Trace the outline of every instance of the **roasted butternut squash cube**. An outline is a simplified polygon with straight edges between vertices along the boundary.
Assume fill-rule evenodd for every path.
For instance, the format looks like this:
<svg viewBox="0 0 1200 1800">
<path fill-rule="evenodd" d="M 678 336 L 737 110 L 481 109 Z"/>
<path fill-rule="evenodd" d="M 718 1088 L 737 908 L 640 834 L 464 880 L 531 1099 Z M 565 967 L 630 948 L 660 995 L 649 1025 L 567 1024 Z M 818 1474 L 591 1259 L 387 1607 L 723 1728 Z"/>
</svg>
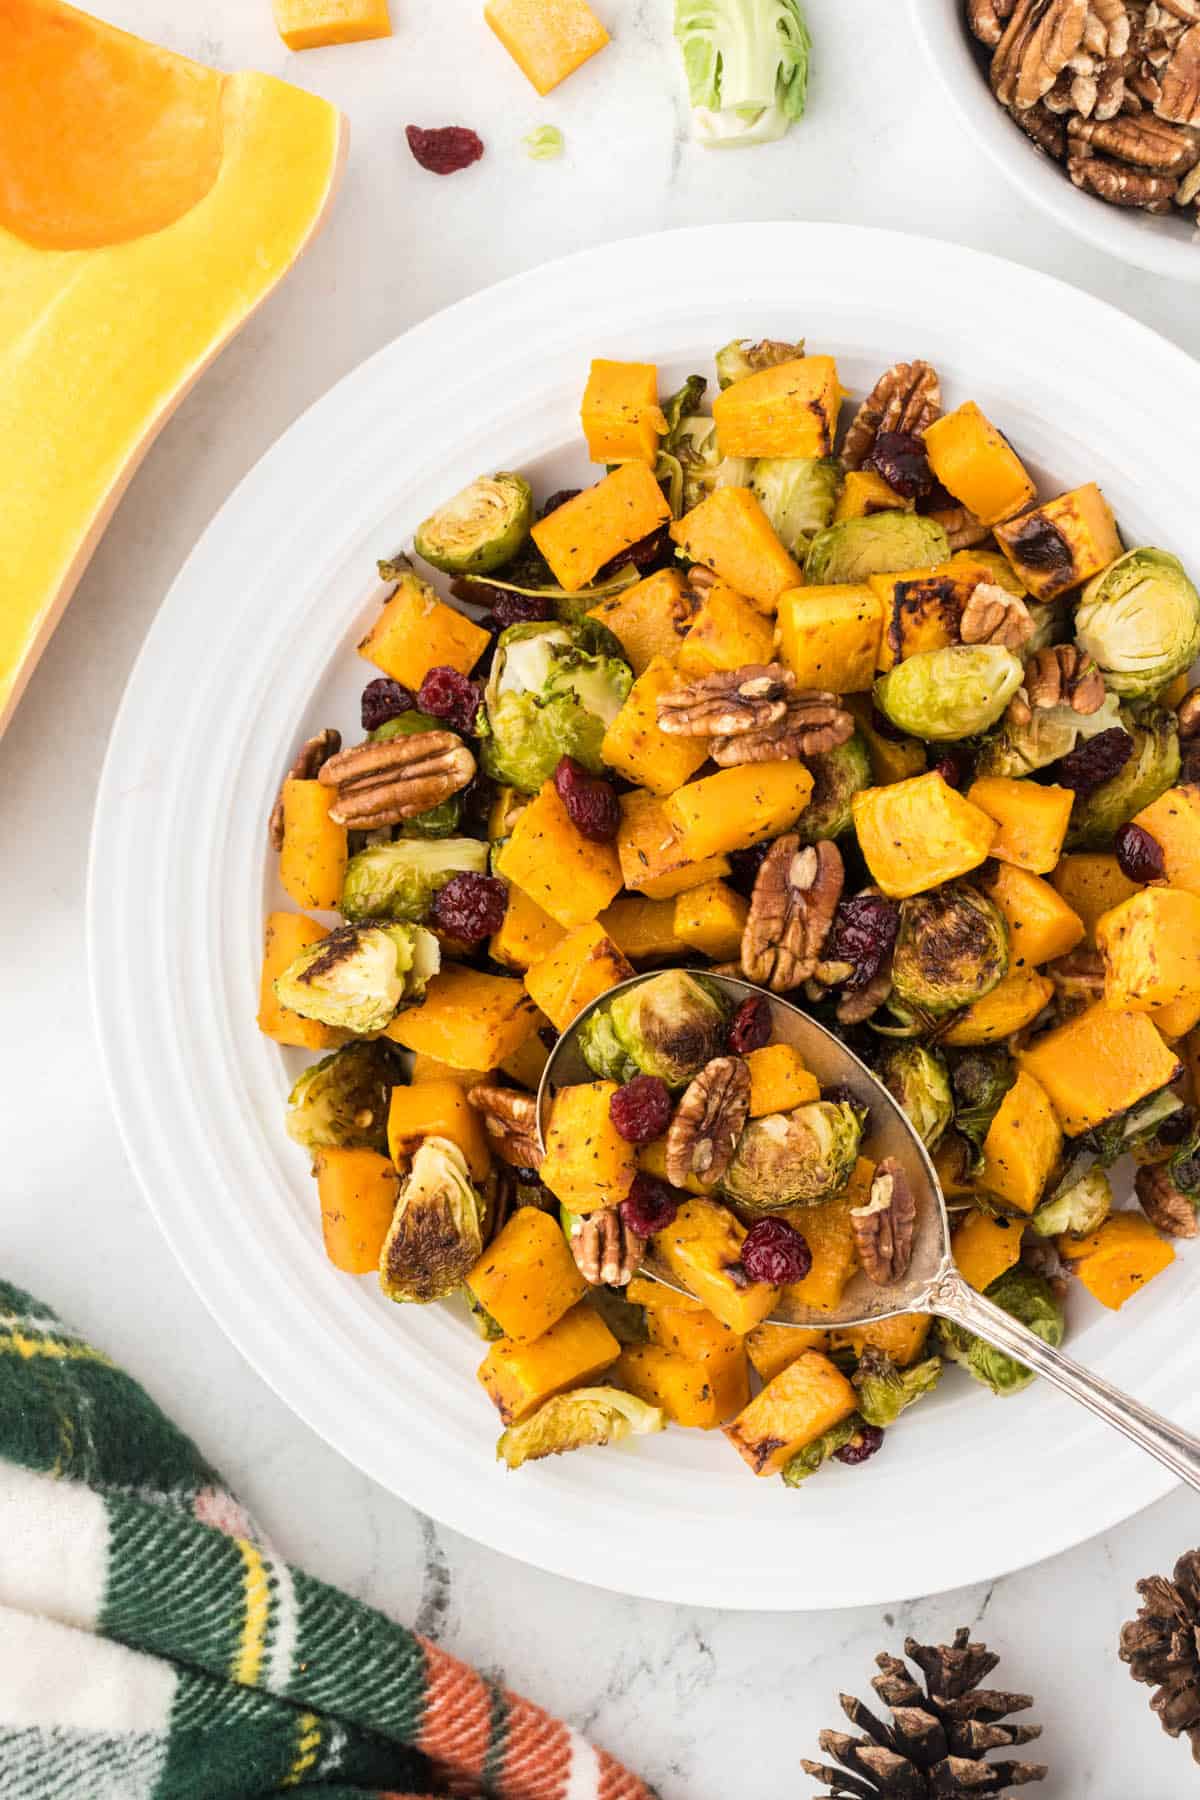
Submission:
<svg viewBox="0 0 1200 1800">
<path fill-rule="evenodd" d="M 1200 994 L 1200 896 L 1184 889 L 1156 886 L 1143 889 L 1103 916 L 1096 929 L 1096 940 L 1105 962 L 1105 999 L 1112 1008 L 1143 1013 Z"/>
<path fill-rule="evenodd" d="M 722 457 L 769 458 L 821 458 L 832 454 L 842 396 L 836 363 L 830 355 L 804 356 L 757 371 L 736 381 L 715 396 L 713 410 Z"/>
<path fill-rule="evenodd" d="M 485 0 L 484 15 L 486 22 L 539 94 L 545 95 L 608 44 L 610 36 L 585 0 Z"/>
<path fill-rule="evenodd" d="M 879 598 L 868 585 L 846 584 L 788 589 L 778 599 L 778 623 L 781 658 L 796 676 L 798 686 L 842 695 L 867 691 L 873 684 L 879 650 L 883 614 Z"/>
<path fill-rule="evenodd" d="M 1051 885 L 1084 924 L 1084 941 L 1090 946 L 1095 945 L 1095 929 L 1103 915 L 1140 890 L 1139 886 L 1124 874 L 1114 854 L 1085 852 L 1065 854 L 1049 878 Z"/>
<path fill-rule="evenodd" d="M 742 1336 L 773 1311 L 780 1295 L 777 1288 L 750 1280 L 739 1259 L 747 1230 L 728 1208 L 711 1199 L 696 1197 L 683 1202 L 672 1224 L 654 1237 L 653 1247 L 677 1281 L 734 1332 Z"/>
<path fill-rule="evenodd" d="M 467 1090 L 478 1082 L 482 1081 L 490 1074 L 491 1070 L 458 1069 L 436 1057 L 421 1052 L 413 1053 L 410 1071 L 410 1084 L 415 1085 L 434 1082 L 452 1081 Z"/>
<path fill-rule="evenodd" d="M 392 35 L 387 0 L 273 0 L 276 27 L 287 46 L 294 51 L 382 38 Z"/>
<path fill-rule="evenodd" d="M 779 1474 L 793 1455 L 856 1411 L 857 1397 L 849 1381 L 825 1355 L 812 1349 L 799 1356 L 770 1381 L 724 1432 L 755 1474 L 762 1477 Z"/>
<path fill-rule="evenodd" d="M 835 1329 L 830 1335 L 833 1349 L 848 1347 L 860 1356 L 867 1347 L 879 1350 L 900 1367 L 905 1367 L 916 1361 L 926 1343 L 933 1321 L 931 1315 L 920 1313 L 904 1313 L 863 1326 Z"/>
<path fill-rule="evenodd" d="M 688 890 L 675 899 L 675 933 L 686 945 L 715 961 L 728 961 L 739 957 L 742 937 L 749 910 L 747 900 L 723 882 L 716 880 Z"/>
<path fill-rule="evenodd" d="M 658 402 L 658 371 L 653 364 L 593 359 L 581 407 L 581 421 L 591 461 L 610 465 L 639 460 L 653 467 L 657 459 L 659 439 L 668 426 Z"/>
<path fill-rule="evenodd" d="M 1079 1136 L 1176 1079 L 1183 1067 L 1145 1014 L 1119 1012 L 1101 1001 L 1017 1053 L 1021 1067 L 1036 1077 L 1048 1095 L 1066 1136 Z"/>
<path fill-rule="evenodd" d="M 330 810 L 336 803 L 336 791 L 316 781 L 288 777 L 283 782 L 283 843 L 280 854 L 279 873 L 283 889 L 298 907 L 333 911 L 339 906 L 348 855 L 348 831 L 329 817 Z"/>
<path fill-rule="evenodd" d="M 328 930 L 304 914 L 274 910 L 266 920 L 257 1024 L 261 1032 L 281 1045 L 308 1050 L 329 1050 L 345 1042 L 346 1033 L 296 1013 L 281 1004 L 275 992 L 274 984 L 303 949 L 329 935 Z"/>
<path fill-rule="evenodd" d="M 506 912 L 499 930 L 490 938 L 489 949 L 492 959 L 523 972 L 548 955 L 564 936 L 564 927 L 556 921 L 522 888 L 514 884 L 509 886 Z"/>
<path fill-rule="evenodd" d="M 568 928 L 590 922 L 615 896 L 622 886 L 621 869 L 615 849 L 608 843 L 596 843 L 584 837 L 573 824 L 550 779 L 517 818 L 509 835 L 494 856 L 495 873 L 521 888 L 559 925 Z"/>
<path fill-rule="evenodd" d="M 746 1059 L 751 1079 L 750 1102 L 750 1118 L 756 1118 L 786 1112 L 820 1097 L 820 1087 L 816 1078 L 805 1066 L 798 1052 L 789 1044 L 766 1045 L 747 1054 Z"/>
<path fill-rule="evenodd" d="M 1135 815 L 1133 822 L 1149 833 L 1163 850 L 1166 880 L 1172 885 L 1200 895 L 1200 785 L 1188 783 L 1170 789 Z"/>
<path fill-rule="evenodd" d="M 987 887 L 988 895 L 1001 911 L 1009 929 L 1010 971 L 1034 968 L 1067 954 L 1081 943 L 1085 935 L 1084 922 L 1054 887 L 1037 875 L 1010 862 L 997 863 L 995 875 Z"/>
<path fill-rule="evenodd" d="M 387 1127 L 389 1152 L 398 1169 L 406 1167 L 415 1151 L 426 1137 L 435 1136 L 448 1139 L 462 1151 L 474 1182 L 483 1184 L 491 1170 L 491 1156 L 481 1115 L 469 1104 L 465 1087 L 458 1082 L 446 1080 L 392 1088 Z"/>
<path fill-rule="evenodd" d="M 587 1292 L 587 1283 L 580 1274 L 558 1219 L 532 1206 L 517 1207 L 469 1274 L 465 1283 L 479 1304 L 498 1323 L 508 1340 L 527 1343 L 542 1336 L 579 1302 Z"/>
<path fill-rule="evenodd" d="M 985 526 L 993 526 L 1021 511 L 1036 496 L 1034 483 L 1013 449 L 974 402 L 968 402 L 928 426 L 925 435 L 926 453 L 932 470 L 941 484 Z"/>
<path fill-rule="evenodd" d="M 432 667 L 446 666 L 467 675 L 491 642 L 490 635 L 457 610 L 442 602 L 430 587 L 413 575 L 405 575 L 358 647 L 359 655 L 415 693 Z"/>
<path fill-rule="evenodd" d="M 1060 1254 L 1071 1263 L 1082 1284 L 1099 1302 L 1111 1310 L 1118 1310 L 1136 1293 L 1176 1259 L 1171 1243 L 1140 1213 L 1122 1212 L 1111 1215 L 1097 1231 L 1080 1240 L 1065 1236 L 1056 1240 Z"/>
<path fill-rule="evenodd" d="M 1188 1036 L 1200 1022 L 1200 992 L 1150 1010 L 1149 1016 L 1164 1038 L 1173 1041 Z"/>
<path fill-rule="evenodd" d="M 673 662 L 696 613 L 696 604 L 678 570 L 659 570 L 613 598 L 599 602 L 586 616 L 596 619 L 615 634 L 636 677 L 642 675 L 655 659 L 661 657 Z"/>
<path fill-rule="evenodd" d="M 625 956 L 636 965 L 648 965 L 682 955 L 686 947 L 674 930 L 675 899 L 652 900 L 638 896 L 628 896 L 618 899 L 599 916 L 597 921 Z"/>
<path fill-rule="evenodd" d="M 546 1153 L 540 1173 L 543 1183 L 568 1210 L 580 1214 L 618 1205 L 628 1193 L 637 1172 L 637 1150 L 617 1133 L 610 1116 L 610 1101 L 618 1086 L 614 1082 L 599 1081 L 563 1087 L 555 1096 L 546 1133 Z"/>
<path fill-rule="evenodd" d="M 423 1001 L 399 1013 L 383 1034 L 412 1051 L 422 1051 L 464 1071 L 498 1067 L 535 1033 L 540 1019 L 535 1005 L 518 980 L 448 963 L 430 980 Z"/>
<path fill-rule="evenodd" d="M 749 1361 L 762 1382 L 769 1382 L 808 1350 L 826 1351 L 831 1348 L 832 1332 L 815 1330 L 765 1322 L 746 1334 L 744 1342 Z"/>
<path fill-rule="evenodd" d="M 1073 790 L 1023 779 L 989 776 L 976 779 L 967 792 L 967 800 L 995 820 L 1000 828 L 990 848 L 991 857 L 1037 874 L 1047 874 L 1057 867 L 1074 800 Z"/>
<path fill-rule="evenodd" d="M 598 921 L 567 932 L 546 956 L 529 968 L 526 974 L 526 987 L 534 1001 L 559 1032 L 565 1031 L 586 1005 L 620 982 L 631 977 L 635 971 Z"/>
<path fill-rule="evenodd" d="M 667 1181 L 666 1156 L 666 1139 L 665 1135 L 639 1147 L 637 1154 L 638 1169 L 663 1181 Z M 714 1187 L 713 1182 L 706 1182 L 693 1172 L 689 1172 L 682 1185 L 687 1192 L 701 1196 L 711 1195 Z"/>
<path fill-rule="evenodd" d="M 671 1421 L 683 1427 L 713 1430 L 745 1406 L 749 1398 L 749 1378 L 745 1352 L 738 1342 L 732 1357 L 697 1360 L 655 1343 L 626 1347 L 614 1368 L 615 1383 L 648 1403 L 660 1407 Z"/>
<path fill-rule="evenodd" d="M 965 1214 L 954 1228 L 952 1242 L 954 1260 L 960 1272 L 971 1287 L 981 1293 L 1020 1259 L 1024 1226 L 1019 1221 L 998 1217 L 973 1209 Z"/>
<path fill-rule="evenodd" d="M 706 856 L 696 861 L 684 852 L 681 837 L 668 816 L 662 801 L 645 791 L 636 790 L 621 797 L 622 823 L 616 844 L 623 886 L 653 900 L 667 900 L 695 886 L 728 875 L 730 866 L 725 855 Z"/>
<path fill-rule="evenodd" d="M 677 790 L 663 805 L 668 819 L 678 833 L 683 854 L 694 861 L 739 850 L 778 836 L 794 824 L 808 803 L 814 783 L 810 772 L 797 762 L 748 763 L 725 768 Z"/>
<path fill-rule="evenodd" d="M 392 1161 L 374 1151 L 360 1148 L 324 1147 L 315 1151 L 314 1158 L 324 1246 L 330 1261 L 343 1272 L 358 1275 L 376 1271 L 399 1196 L 400 1176 Z"/>
<path fill-rule="evenodd" d="M 779 595 L 787 589 L 802 585 L 803 574 L 779 539 L 753 491 L 747 487 L 717 488 L 681 519 L 671 525 L 671 536 L 690 560 L 711 569 L 721 580 L 753 602 L 763 613 L 774 613 Z"/>
<path fill-rule="evenodd" d="M 671 518 L 670 507 L 650 468 L 643 462 L 624 463 L 593 487 L 578 494 L 533 525 L 532 537 L 562 587 L 571 594 L 586 586 L 605 563 L 651 534 Z"/>
<path fill-rule="evenodd" d="M 518 1423 L 537 1409 L 544 1401 L 572 1387 L 585 1384 L 615 1362 L 621 1351 L 620 1343 L 595 1310 L 585 1301 L 579 1302 L 543 1334 L 527 1343 L 504 1338 L 493 1343 L 479 1368 L 478 1377 L 506 1424 Z"/>
<path fill-rule="evenodd" d="M 1014 969 L 991 992 L 968 1007 L 943 1036 L 943 1043 L 956 1047 L 985 1045 L 998 1042 L 1032 1024 L 1053 998 L 1054 984 L 1049 978 L 1032 969 Z"/>
<path fill-rule="evenodd" d="M 969 599 L 980 582 L 993 579 L 983 566 L 960 556 L 933 568 L 870 576 L 867 580 L 881 607 L 882 626 L 878 656 L 878 668 L 885 671 L 912 655 L 957 644 L 961 641 L 961 619 Z"/>
<path fill-rule="evenodd" d="M 1088 483 L 995 528 L 996 539 L 1015 570 L 1036 599 L 1048 601 L 1090 579 L 1124 553 L 1112 511 L 1097 484 Z"/>
<path fill-rule="evenodd" d="M 888 484 L 881 475 L 872 470 L 861 469 L 848 471 L 834 511 L 833 520 L 839 522 L 844 519 L 868 516 L 880 511 L 913 510 L 915 502 L 901 495 Z"/>
<path fill-rule="evenodd" d="M 672 1311 L 689 1310 L 710 1316 L 700 1302 L 649 1276 L 640 1274 L 634 1276 L 625 1291 L 626 1300 L 632 1305 L 640 1306 L 649 1311 L 664 1309 Z"/>
<path fill-rule="evenodd" d="M 901 898 L 919 893 L 969 872 L 986 860 L 999 830 L 993 819 L 947 784 L 940 774 L 934 771 L 854 795 L 851 808 L 859 844 L 874 881 L 887 896 Z"/>
<path fill-rule="evenodd" d="M 869 1158 L 860 1158 L 850 1182 L 842 1194 L 816 1205 L 784 1209 L 776 1215 L 794 1226 L 807 1240 L 813 1259 L 809 1274 L 800 1281 L 789 1284 L 783 1292 L 788 1300 L 807 1306 L 830 1310 L 839 1304 L 846 1287 L 859 1265 L 857 1246 L 850 1212 L 867 1202 L 875 1165 Z"/>
<path fill-rule="evenodd" d="M 1038 1204 L 1062 1151 L 1063 1134 L 1045 1089 L 1033 1075 L 1022 1069 L 1001 1103 L 983 1143 L 984 1164 L 978 1179 L 978 1186 L 1021 1213 L 1031 1214 Z"/>
<path fill-rule="evenodd" d="M 682 677 L 671 662 L 658 656 L 636 681 L 605 733 L 600 751 L 606 764 L 630 782 L 660 796 L 666 796 L 685 783 L 709 757 L 710 741 L 705 737 L 694 738 L 663 732 L 658 726 L 657 703 L 659 696 L 679 687 Z"/>
<path fill-rule="evenodd" d="M 928 759 L 925 743 L 917 739 L 895 736 L 889 727 L 886 735 L 879 730 L 870 693 L 849 693 L 842 696 L 843 704 L 855 719 L 858 731 L 866 743 L 870 759 L 873 782 L 880 787 L 911 779 L 925 771 Z"/>
<path fill-rule="evenodd" d="M 537 1090 L 549 1056 L 549 1050 L 543 1042 L 539 1033 L 535 1032 L 515 1051 L 503 1058 L 499 1066 L 502 1072 L 519 1085 L 531 1091 Z"/>
<path fill-rule="evenodd" d="M 732 1358 L 743 1349 L 743 1339 L 706 1309 L 693 1302 L 676 1307 L 656 1305 L 650 1308 L 646 1322 L 650 1342 L 675 1351 L 693 1361 L 702 1361 L 708 1358 Z"/>
<path fill-rule="evenodd" d="M 772 620 L 747 599 L 722 581 L 715 581 L 702 598 L 691 625 L 678 648 L 676 663 L 682 676 L 697 678 L 716 672 L 733 670 L 752 664 L 768 663 L 772 658 L 774 632 Z"/>
</svg>

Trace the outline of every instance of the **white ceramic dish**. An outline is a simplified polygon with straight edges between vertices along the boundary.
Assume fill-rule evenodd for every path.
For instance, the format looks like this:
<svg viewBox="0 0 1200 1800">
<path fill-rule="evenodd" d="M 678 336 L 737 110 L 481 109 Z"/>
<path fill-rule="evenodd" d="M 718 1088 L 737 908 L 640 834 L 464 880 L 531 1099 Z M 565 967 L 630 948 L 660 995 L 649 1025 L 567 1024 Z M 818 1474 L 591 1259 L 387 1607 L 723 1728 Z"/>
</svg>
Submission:
<svg viewBox="0 0 1200 1800">
<path fill-rule="evenodd" d="M 1031 272 L 957 247 L 837 226 L 748 225 L 677 232 L 581 255 L 510 281 L 419 326 L 350 376 L 293 427 L 225 505 L 182 571 L 147 640 L 115 726 L 99 797 L 90 873 L 89 928 L 94 1007 L 113 1099 L 132 1164 L 180 1260 L 222 1327 L 275 1389 L 314 1429 L 384 1485 L 461 1532 L 557 1572 L 645 1596 L 722 1606 L 792 1609 L 875 1603 L 993 1576 L 1063 1549 L 1127 1517 L 1170 1485 L 1159 1469 L 1047 1390 L 1002 1402 L 954 1378 L 861 1470 L 830 1468 L 800 1493 L 752 1479 L 721 1437 L 684 1433 L 507 1473 L 491 1461 L 496 1417 L 473 1377 L 481 1345 L 451 1308 L 393 1308 L 372 1281 L 340 1276 L 324 1261 L 308 1164 L 281 1126 L 289 1068 L 254 1026 L 262 914 L 275 895 L 265 825 L 280 773 L 302 736 L 329 722 L 352 732 L 366 668 L 351 652 L 369 614 L 372 558 L 395 550 L 432 506 L 482 469 L 521 467 L 542 492 L 589 476 L 578 447 L 577 405 L 591 354 L 658 359 L 664 392 L 734 334 L 798 336 L 837 354 L 845 382 L 859 392 L 893 359 L 925 355 L 941 367 L 949 405 L 973 395 L 1052 486 L 1099 478 L 1133 541 L 1160 541 L 1200 567 L 1189 422 L 1200 410 L 1200 369 L 1177 349 L 1098 301 Z M 1184 1319 L 1200 1293 L 1200 1257 L 1186 1255 L 1121 1317 L 1075 1310 L 1071 1348 L 1128 1389 L 1193 1428 L 1200 1424 Z"/>
<path fill-rule="evenodd" d="M 1064 228 L 1108 254 L 1153 273 L 1193 283 L 1200 282 L 1200 232 L 1183 211 L 1163 217 L 1118 207 L 1075 189 L 1064 168 L 1040 152 L 993 98 L 965 18 L 964 0 L 908 0 L 913 30 L 955 111 L 983 149 L 1030 202 Z"/>
</svg>

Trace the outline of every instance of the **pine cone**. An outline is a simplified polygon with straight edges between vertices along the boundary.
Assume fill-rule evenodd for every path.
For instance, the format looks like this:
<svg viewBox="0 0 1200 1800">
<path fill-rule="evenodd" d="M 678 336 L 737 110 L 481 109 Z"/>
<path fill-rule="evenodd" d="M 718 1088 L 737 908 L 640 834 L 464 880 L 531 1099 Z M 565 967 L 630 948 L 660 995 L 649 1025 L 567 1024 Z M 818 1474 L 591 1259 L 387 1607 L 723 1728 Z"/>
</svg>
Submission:
<svg viewBox="0 0 1200 1800">
<path fill-rule="evenodd" d="M 1120 1641 L 1120 1658 L 1129 1664 L 1133 1679 L 1157 1689 L 1150 1701 L 1151 1709 L 1158 1714 L 1163 1728 L 1172 1738 L 1185 1734 L 1191 1743 L 1194 1761 L 1200 1762 L 1200 1550 L 1183 1554 L 1175 1565 L 1172 1581 L 1155 1575 L 1137 1583 L 1143 1601 L 1137 1619 L 1123 1625 Z"/>
<path fill-rule="evenodd" d="M 829 1786 L 828 1800 L 945 1800 L 956 1795 L 1005 1795 L 1013 1788 L 1045 1779 L 1046 1766 L 1008 1761 L 990 1763 L 983 1760 L 989 1750 L 1025 1744 L 1040 1736 L 1041 1726 L 1004 1724 L 1008 1716 L 1032 1705 L 1032 1697 L 979 1687 L 1000 1660 L 983 1645 L 970 1643 L 968 1629 L 961 1628 L 950 1646 L 923 1646 L 908 1638 L 904 1653 L 920 1668 L 926 1682 L 923 1690 L 903 1660 L 884 1653 L 875 1659 L 882 1674 L 872 1679 L 872 1687 L 892 1712 L 890 1727 L 852 1696 L 840 1696 L 843 1711 L 862 1737 L 829 1730 L 820 1734 L 820 1745 L 842 1768 L 803 1761 L 803 1771 Z"/>
</svg>

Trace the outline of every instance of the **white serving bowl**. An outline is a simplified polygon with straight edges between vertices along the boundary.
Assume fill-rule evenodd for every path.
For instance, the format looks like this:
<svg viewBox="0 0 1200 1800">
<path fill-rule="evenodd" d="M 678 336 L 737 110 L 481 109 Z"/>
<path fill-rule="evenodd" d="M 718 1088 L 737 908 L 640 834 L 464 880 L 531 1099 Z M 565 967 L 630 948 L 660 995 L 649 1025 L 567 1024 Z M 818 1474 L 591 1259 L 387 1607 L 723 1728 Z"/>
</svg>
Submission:
<svg viewBox="0 0 1200 1800">
<path fill-rule="evenodd" d="M 957 113 L 978 143 L 1029 202 L 1070 232 L 1120 260 L 1159 275 L 1200 283 L 1200 233 L 1185 214 L 1158 216 L 1116 206 L 1074 188 L 1064 168 L 1039 151 L 993 97 L 965 16 L 964 0 L 908 0 L 915 34 Z"/>
</svg>

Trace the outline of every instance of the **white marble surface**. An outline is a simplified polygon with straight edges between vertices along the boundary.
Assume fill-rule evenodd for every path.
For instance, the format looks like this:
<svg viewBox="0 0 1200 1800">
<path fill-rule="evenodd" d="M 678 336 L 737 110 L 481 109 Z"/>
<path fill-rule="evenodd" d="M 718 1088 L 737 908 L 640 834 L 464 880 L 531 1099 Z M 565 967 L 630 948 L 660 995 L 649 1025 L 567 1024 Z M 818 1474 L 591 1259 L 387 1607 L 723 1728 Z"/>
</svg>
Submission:
<svg viewBox="0 0 1200 1800">
<path fill-rule="evenodd" d="M 234 484 L 303 408 L 361 359 L 413 322 L 476 288 L 584 245 L 678 224 L 781 217 L 855 220 L 942 236 L 1014 257 L 1088 287 L 1200 354 L 1196 293 L 1104 261 L 1031 215 L 972 150 L 919 66 L 898 0 L 808 0 L 818 50 L 810 119 L 782 145 L 748 153 L 705 153 L 688 144 L 667 0 L 596 0 L 614 33 L 614 46 L 549 100 L 539 101 L 482 28 L 478 0 L 395 0 L 392 41 L 290 57 L 274 37 L 268 0 L 95 0 L 113 21 L 211 61 L 270 69 L 337 100 L 353 121 L 348 180 L 329 228 L 294 277 L 223 357 L 167 429 L 126 498 L 0 750 L 0 959 L 5 1027 L 0 1053 L 5 1148 L 0 1167 L 0 1272 L 42 1293 L 122 1359 L 201 1442 L 292 1557 L 384 1606 L 570 1716 L 659 1785 L 666 1800 L 755 1800 L 807 1789 L 796 1768 L 834 1714 L 837 1690 L 864 1691 L 874 1651 L 912 1631 L 936 1637 L 968 1622 L 1005 1654 L 1004 1678 L 1037 1693 L 1056 1800 L 1193 1793 L 1196 1776 L 1185 1749 L 1164 1739 L 1114 1654 L 1118 1627 L 1134 1606 L 1133 1582 L 1200 1538 L 1195 1501 L 1180 1494 L 1077 1552 L 994 1585 L 907 1604 L 826 1615 L 721 1614 L 622 1599 L 532 1571 L 440 1530 L 355 1472 L 290 1415 L 220 1336 L 162 1242 L 125 1162 L 108 1109 L 88 1013 L 83 938 L 85 859 L 96 778 L 120 690 L 148 623 L 194 539 Z M 404 124 L 472 123 L 489 144 L 483 164 L 443 183 L 415 168 L 402 140 Z M 528 162 L 519 139 L 546 120 L 565 129 L 568 155 L 554 164 Z M 878 1523 L 896 1536 L 896 1588 L 905 1588 L 902 1520 Z M 811 1554 L 798 1516 L 795 1555 Z"/>
</svg>

